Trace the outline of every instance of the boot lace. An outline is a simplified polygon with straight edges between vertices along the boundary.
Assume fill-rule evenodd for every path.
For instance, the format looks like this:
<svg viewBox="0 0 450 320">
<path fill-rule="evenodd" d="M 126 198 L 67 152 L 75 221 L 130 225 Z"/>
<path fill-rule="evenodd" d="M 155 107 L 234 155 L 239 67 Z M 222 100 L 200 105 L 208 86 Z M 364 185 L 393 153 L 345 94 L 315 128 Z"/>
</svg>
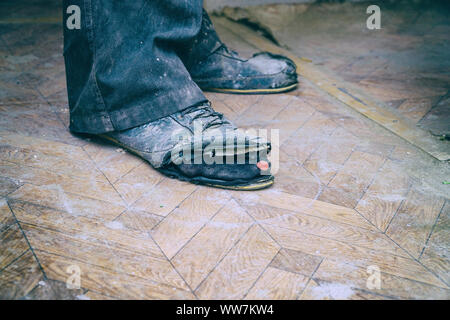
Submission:
<svg viewBox="0 0 450 320">
<path fill-rule="evenodd" d="M 225 119 L 223 114 L 216 111 L 212 108 L 210 102 L 206 102 L 208 103 L 204 103 L 197 105 L 195 105 L 181 111 L 181 115 L 184 116 L 189 115 L 193 122 L 201 119 L 203 124 L 203 129 L 205 130 L 212 127 L 217 127 L 221 126 L 225 124 L 232 124 L 226 119 Z"/>
</svg>

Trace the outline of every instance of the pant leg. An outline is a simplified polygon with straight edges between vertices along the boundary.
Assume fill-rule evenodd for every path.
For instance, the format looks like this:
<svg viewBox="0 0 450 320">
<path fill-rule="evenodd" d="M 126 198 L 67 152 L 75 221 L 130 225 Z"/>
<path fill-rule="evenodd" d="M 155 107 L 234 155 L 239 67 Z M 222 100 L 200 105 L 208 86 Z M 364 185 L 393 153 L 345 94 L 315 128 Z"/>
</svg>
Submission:
<svg viewBox="0 0 450 320">
<path fill-rule="evenodd" d="M 131 128 L 169 115 L 206 99 L 200 89 L 191 79 L 188 72 L 176 52 L 178 47 L 184 46 L 197 36 L 200 30 L 202 19 L 202 0 L 137 0 L 129 1 L 107 0 L 64 0 L 64 52 L 70 113 L 70 129 L 75 132 L 98 133 Z M 69 29 L 65 23 L 71 14 L 66 11 L 71 4 L 81 7 L 81 29 Z"/>
<path fill-rule="evenodd" d="M 186 44 L 179 52 L 179 54 L 188 71 L 189 71 L 191 67 L 200 61 L 204 60 L 212 53 L 222 46 L 222 42 L 219 37 L 207 12 L 203 8 L 202 15 L 202 21 L 200 30 L 195 37 Z"/>
</svg>

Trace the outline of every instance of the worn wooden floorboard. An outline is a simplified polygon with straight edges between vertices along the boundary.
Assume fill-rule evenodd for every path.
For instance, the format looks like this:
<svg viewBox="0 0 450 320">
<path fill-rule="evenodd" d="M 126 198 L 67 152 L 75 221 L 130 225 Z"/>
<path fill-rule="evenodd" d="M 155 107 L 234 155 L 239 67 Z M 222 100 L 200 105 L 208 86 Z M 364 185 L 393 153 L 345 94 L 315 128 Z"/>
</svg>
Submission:
<svg viewBox="0 0 450 320">
<path fill-rule="evenodd" d="M 244 128 L 279 129 L 279 140 L 272 145 L 280 151 L 275 185 L 271 189 L 254 192 L 225 191 L 188 184 L 162 176 L 143 161 L 119 148 L 92 138 L 71 135 L 68 130 L 68 109 L 65 85 L 61 27 L 50 18 L 57 10 L 46 8 L 39 18 L 7 20 L 0 12 L 0 212 L 0 298 L 7 299 L 371 299 L 449 299 L 449 186 L 441 184 L 449 176 L 449 167 L 397 136 L 409 131 L 402 121 L 392 124 L 392 114 L 377 115 L 375 119 L 389 130 L 369 120 L 375 114 L 351 95 L 337 89 L 346 87 L 329 79 L 320 86 L 323 74 L 301 59 L 299 88 L 289 93 L 272 95 L 234 95 L 206 93 L 215 108 Z M 404 115 L 418 119 L 423 111 L 437 99 L 432 90 L 427 91 L 428 97 L 409 96 L 410 87 L 393 80 L 389 99 L 399 105 Z M 268 44 L 259 35 L 240 33 L 241 27 L 218 20 L 217 28 L 224 41 L 248 57 L 259 49 L 251 43 Z M 360 74 L 362 83 L 376 93 L 384 92 L 378 84 L 363 81 L 366 74 L 376 72 L 370 66 L 384 66 L 385 60 L 362 60 L 343 66 L 345 56 L 338 56 L 333 65 L 345 76 Z M 380 287 L 370 285 L 368 269 L 380 271 Z M 424 106 L 415 111 L 407 108 L 416 102 Z"/>
</svg>

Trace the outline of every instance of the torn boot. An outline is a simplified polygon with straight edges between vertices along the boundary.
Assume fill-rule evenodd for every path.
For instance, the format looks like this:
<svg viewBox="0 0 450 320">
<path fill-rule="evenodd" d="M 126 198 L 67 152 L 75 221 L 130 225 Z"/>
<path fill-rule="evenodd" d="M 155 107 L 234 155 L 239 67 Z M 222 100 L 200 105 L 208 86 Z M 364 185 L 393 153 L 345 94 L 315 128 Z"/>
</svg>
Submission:
<svg viewBox="0 0 450 320">
<path fill-rule="evenodd" d="M 228 189 L 241 190 L 255 190 L 270 187 L 273 183 L 274 179 L 270 172 L 270 162 L 266 159 L 271 147 L 269 143 L 257 136 L 252 136 L 238 129 L 220 113 L 214 111 L 208 103 L 202 103 L 188 108 L 164 118 L 128 130 L 111 132 L 100 136 L 124 148 L 148 161 L 154 168 L 168 176 L 193 183 Z"/>
<path fill-rule="evenodd" d="M 283 56 L 273 54 L 266 52 L 258 53 L 248 60 L 242 58 L 235 52 L 229 49 L 220 39 L 217 34 L 207 13 L 203 10 L 203 20 L 201 30 L 190 49 L 183 55 L 183 60 L 192 78 L 200 88 L 206 91 L 212 91 L 230 93 L 241 93 L 252 94 L 285 92 L 296 88 L 298 82 L 295 63 L 291 60 Z"/>
</svg>

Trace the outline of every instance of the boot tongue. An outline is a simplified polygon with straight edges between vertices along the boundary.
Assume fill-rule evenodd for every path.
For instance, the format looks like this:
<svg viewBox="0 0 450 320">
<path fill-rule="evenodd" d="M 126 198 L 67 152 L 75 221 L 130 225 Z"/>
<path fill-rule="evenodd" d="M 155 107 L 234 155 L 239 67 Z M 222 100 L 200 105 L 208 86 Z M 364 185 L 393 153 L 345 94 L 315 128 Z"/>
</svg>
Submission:
<svg viewBox="0 0 450 320">
<path fill-rule="evenodd" d="M 230 124 L 230 122 L 224 118 L 223 114 L 217 112 L 211 107 L 209 103 L 203 103 L 203 104 L 191 107 L 183 111 L 183 115 L 188 117 L 193 124 L 196 121 L 201 121 L 202 129 L 205 130 L 211 128 L 217 128 L 222 126 L 226 124 Z"/>
</svg>

